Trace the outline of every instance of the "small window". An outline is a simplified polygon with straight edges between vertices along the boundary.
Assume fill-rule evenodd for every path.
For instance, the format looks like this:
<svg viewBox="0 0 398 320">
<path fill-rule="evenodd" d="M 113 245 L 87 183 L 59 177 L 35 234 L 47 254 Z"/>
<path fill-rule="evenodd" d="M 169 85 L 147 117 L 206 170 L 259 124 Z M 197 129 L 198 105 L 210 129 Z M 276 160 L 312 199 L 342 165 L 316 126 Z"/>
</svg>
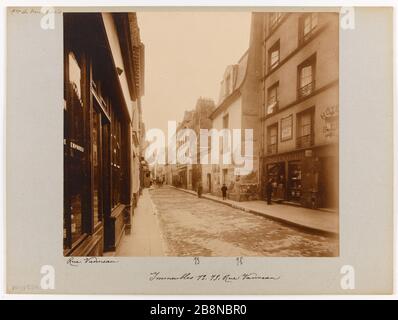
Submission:
<svg viewBox="0 0 398 320">
<path fill-rule="evenodd" d="M 279 24 L 281 22 L 283 15 L 281 12 L 272 12 L 274 13 L 270 13 L 269 25 L 270 31 L 274 30 Z"/>
<path fill-rule="evenodd" d="M 278 107 L 279 98 L 278 93 L 279 95 L 279 84 L 278 82 L 272 86 L 268 89 L 267 102 L 267 115 L 276 112 Z"/>
<path fill-rule="evenodd" d="M 300 20 L 300 38 L 302 42 L 304 42 L 308 40 L 313 34 L 317 27 L 318 23 L 318 13 L 308 13 L 304 15 L 303 15 Z"/>
<path fill-rule="evenodd" d="M 280 59 L 280 42 L 279 40 L 269 49 L 268 53 L 269 69 L 269 70 L 273 70 L 275 67 L 279 65 Z"/>
<path fill-rule="evenodd" d="M 298 98 L 301 98 L 311 94 L 314 91 L 315 87 L 315 73 L 316 59 L 315 55 L 305 61 L 305 62 L 298 66 Z"/>
</svg>

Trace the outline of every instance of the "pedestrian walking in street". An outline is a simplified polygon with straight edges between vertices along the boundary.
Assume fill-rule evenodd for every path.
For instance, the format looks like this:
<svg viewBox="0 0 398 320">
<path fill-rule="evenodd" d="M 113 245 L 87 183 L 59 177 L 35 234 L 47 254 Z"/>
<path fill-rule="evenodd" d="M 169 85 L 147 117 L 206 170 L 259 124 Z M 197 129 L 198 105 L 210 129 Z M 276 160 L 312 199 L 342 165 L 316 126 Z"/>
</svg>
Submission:
<svg viewBox="0 0 398 320">
<path fill-rule="evenodd" d="M 274 179 L 270 178 L 267 183 L 266 186 L 266 192 L 267 204 L 270 205 L 272 204 L 271 201 L 273 189 L 273 180 Z"/>
<path fill-rule="evenodd" d="M 225 183 L 224 183 L 221 189 L 222 192 L 223 200 L 226 200 L 227 196 L 227 191 L 228 189 Z"/>
<path fill-rule="evenodd" d="M 198 184 L 197 192 L 198 198 L 201 198 L 203 190 L 203 187 L 201 183 Z"/>
</svg>

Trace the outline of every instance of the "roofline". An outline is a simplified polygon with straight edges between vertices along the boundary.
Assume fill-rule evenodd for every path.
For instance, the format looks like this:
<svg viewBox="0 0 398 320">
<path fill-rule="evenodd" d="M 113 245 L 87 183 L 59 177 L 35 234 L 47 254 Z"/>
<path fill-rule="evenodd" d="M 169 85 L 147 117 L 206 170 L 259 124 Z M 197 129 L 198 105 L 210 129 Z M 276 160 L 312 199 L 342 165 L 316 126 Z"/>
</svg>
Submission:
<svg viewBox="0 0 398 320">
<path fill-rule="evenodd" d="M 216 108 L 210 115 L 210 119 L 212 119 L 212 120 L 217 116 L 220 111 L 226 107 L 227 101 L 228 103 L 228 104 L 233 102 L 235 100 L 231 98 L 232 96 L 237 97 L 236 92 L 240 91 L 242 87 L 245 83 L 247 76 L 247 67 L 246 65 L 246 69 L 244 77 L 239 87 L 237 88 L 220 103 Z M 242 61 L 245 56 L 248 55 L 250 47 L 249 45 L 249 47 L 244 53 L 238 61 L 238 64 Z M 249 63 L 249 61 L 247 61 L 247 65 Z"/>
</svg>

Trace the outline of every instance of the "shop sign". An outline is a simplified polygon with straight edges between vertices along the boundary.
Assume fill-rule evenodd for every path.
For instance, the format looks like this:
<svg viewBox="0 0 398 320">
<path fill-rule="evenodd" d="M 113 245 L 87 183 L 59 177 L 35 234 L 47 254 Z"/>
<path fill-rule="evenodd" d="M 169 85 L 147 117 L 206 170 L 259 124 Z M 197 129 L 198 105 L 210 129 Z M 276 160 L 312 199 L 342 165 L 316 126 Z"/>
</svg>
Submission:
<svg viewBox="0 0 398 320">
<path fill-rule="evenodd" d="M 266 158 L 266 163 L 271 163 L 288 161 L 292 161 L 301 160 L 305 155 L 303 151 L 299 151 L 299 152 L 290 153 L 282 155 L 280 155 L 269 157 Z"/>
<path fill-rule="evenodd" d="M 84 152 L 84 147 L 81 146 L 72 142 L 70 142 L 70 147 L 75 150 L 77 150 L 81 152 Z"/>
<path fill-rule="evenodd" d="M 338 134 L 338 121 L 339 113 L 338 106 L 329 106 L 331 107 L 327 107 L 325 111 L 321 113 L 321 119 L 325 121 L 324 125 L 323 130 L 325 137 L 330 137 L 337 136 Z"/>
</svg>

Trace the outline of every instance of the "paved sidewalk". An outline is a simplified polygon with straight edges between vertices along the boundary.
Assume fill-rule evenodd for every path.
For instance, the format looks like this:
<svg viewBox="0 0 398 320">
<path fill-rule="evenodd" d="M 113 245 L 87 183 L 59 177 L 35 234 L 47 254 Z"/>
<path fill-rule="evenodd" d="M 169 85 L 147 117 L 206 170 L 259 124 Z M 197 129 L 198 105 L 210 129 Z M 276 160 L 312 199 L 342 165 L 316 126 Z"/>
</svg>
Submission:
<svg viewBox="0 0 398 320">
<path fill-rule="evenodd" d="M 144 189 L 143 194 L 140 198 L 132 220 L 132 227 L 130 235 L 124 235 L 118 248 L 114 256 L 164 256 L 164 245 L 156 215 L 156 211 L 150 198 L 149 191 L 148 189 Z"/>
<path fill-rule="evenodd" d="M 337 212 L 309 209 L 290 205 L 278 204 L 267 205 L 265 201 L 251 201 L 239 202 L 231 200 L 223 200 L 219 197 L 208 194 L 203 194 L 202 197 L 206 199 L 212 200 L 229 206 L 238 209 L 255 214 L 260 215 L 295 226 L 330 234 L 339 234 L 339 216 Z M 181 191 L 189 193 L 196 196 L 198 194 L 191 190 L 176 188 Z"/>
</svg>

